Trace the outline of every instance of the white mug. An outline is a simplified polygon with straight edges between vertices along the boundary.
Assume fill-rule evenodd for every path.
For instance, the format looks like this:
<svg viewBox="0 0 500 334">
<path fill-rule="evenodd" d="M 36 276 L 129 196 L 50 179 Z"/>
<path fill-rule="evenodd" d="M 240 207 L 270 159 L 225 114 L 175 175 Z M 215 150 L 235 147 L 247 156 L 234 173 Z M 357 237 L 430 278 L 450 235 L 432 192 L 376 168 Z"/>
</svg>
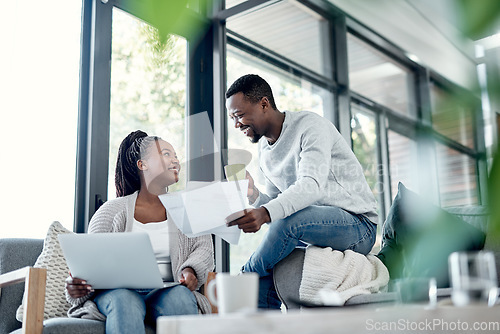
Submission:
<svg viewBox="0 0 500 334">
<path fill-rule="evenodd" d="M 208 284 L 207 291 L 208 296 L 211 303 L 218 307 L 218 312 L 222 315 L 237 312 L 254 312 L 257 310 L 258 298 L 258 281 L 259 277 L 257 273 L 243 273 L 239 275 L 231 275 L 228 273 L 218 273 L 215 279 Z M 215 290 L 217 287 L 217 297 L 215 294 Z"/>
</svg>

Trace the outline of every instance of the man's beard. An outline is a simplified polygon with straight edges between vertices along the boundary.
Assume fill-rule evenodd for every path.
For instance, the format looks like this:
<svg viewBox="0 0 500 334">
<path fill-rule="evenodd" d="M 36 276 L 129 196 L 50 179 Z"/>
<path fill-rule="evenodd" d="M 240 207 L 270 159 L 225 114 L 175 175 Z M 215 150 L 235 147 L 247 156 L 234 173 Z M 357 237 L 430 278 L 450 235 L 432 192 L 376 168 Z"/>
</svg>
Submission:
<svg viewBox="0 0 500 334">
<path fill-rule="evenodd" d="M 256 134 L 254 131 L 254 135 L 250 138 L 251 143 L 258 143 L 260 139 L 263 136 L 259 134 Z"/>
</svg>

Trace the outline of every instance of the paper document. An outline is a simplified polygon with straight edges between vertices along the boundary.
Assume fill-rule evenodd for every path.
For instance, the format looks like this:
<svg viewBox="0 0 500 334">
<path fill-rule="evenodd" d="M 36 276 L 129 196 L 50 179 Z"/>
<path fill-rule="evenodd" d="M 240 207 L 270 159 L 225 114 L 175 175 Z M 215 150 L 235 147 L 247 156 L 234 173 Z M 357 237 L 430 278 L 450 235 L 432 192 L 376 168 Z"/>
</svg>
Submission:
<svg viewBox="0 0 500 334">
<path fill-rule="evenodd" d="M 238 211 L 241 211 L 247 208 L 246 199 L 248 184 L 248 180 L 241 180 L 242 181 L 219 182 L 191 182 L 188 186 L 186 190 L 174 193 L 161 195 L 159 197 L 161 201 L 172 218 L 177 227 L 185 234 L 189 237 L 211 234 L 217 235 L 231 244 L 238 244 L 241 231 L 237 226 L 227 227 L 225 218 Z"/>
</svg>

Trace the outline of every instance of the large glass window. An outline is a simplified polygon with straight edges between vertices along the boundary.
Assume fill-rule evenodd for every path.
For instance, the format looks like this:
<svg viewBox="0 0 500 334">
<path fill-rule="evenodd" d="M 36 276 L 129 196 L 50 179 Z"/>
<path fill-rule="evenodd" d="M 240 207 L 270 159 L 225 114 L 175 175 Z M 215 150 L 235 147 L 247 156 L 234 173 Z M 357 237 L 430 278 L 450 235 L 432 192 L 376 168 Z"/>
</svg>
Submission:
<svg viewBox="0 0 500 334">
<path fill-rule="evenodd" d="M 398 191 L 398 183 L 401 182 L 408 188 L 418 192 L 417 183 L 418 168 L 417 159 L 417 143 L 413 140 L 392 130 L 387 130 L 388 140 L 389 164 L 392 198 L 394 198 Z"/>
<path fill-rule="evenodd" d="M 272 88 L 277 107 L 281 111 L 291 111 L 308 110 L 323 115 L 324 109 L 332 106 L 333 95 L 328 91 L 309 82 L 302 80 L 233 47 L 228 46 L 227 53 L 227 84 L 228 88 L 239 76 L 251 73 L 260 75 L 269 83 Z M 253 144 L 234 127 L 234 123 L 229 119 L 228 124 L 228 149 L 242 149 L 251 153 L 252 158 L 247 169 L 254 179 L 259 189 L 265 190 L 263 175 L 259 172 L 257 144 Z M 265 224 L 257 234 L 242 234 L 238 246 L 230 246 L 230 269 L 231 273 L 237 273 L 260 243 L 268 228 Z M 231 160 L 231 150 L 228 156 Z"/>
<path fill-rule="evenodd" d="M 352 117 L 351 122 L 353 151 L 357 158 L 363 168 L 365 177 L 376 199 L 378 199 L 379 205 L 382 203 L 380 196 L 380 177 L 382 169 L 379 159 L 378 148 L 378 143 L 376 115 L 372 112 L 356 104 L 352 104 L 351 109 Z M 381 212 L 379 208 L 379 213 Z"/>
<path fill-rule="evenodd" d="M 432 115 L 432 121 L 434 129 L 443 135 L 467 147 L 474 148 L 474 112 L 471 104 L 463 94 L 452 94 L 434 83 L 431 87 Z"/>
<path fill-rule="evenodd" d="M 446 146 L 438 143 L 436 144 L 439 186 L 441 206 L 446 207 L 453 206 L 479 204 L 477 178 L 476 161 L 468 156 Z"/>
<path fill-rule="evenodd" d="M 160 43 L 157 30 L 153 27 L 122 11 L 113 8 L 111 82 L 110 133 L 110 144 L 108 190 L 108 199 L 116 197 L 114 181 L 114 176 L 117 154 L 120 143 L 130 132 L 140 129 L 151 135 L 156 135 L 171 143 L 175 149 L 182 164 L 185 157 L 185 115 L 186 93 L 186 61 L 187 43 L 184 38 L 173 35 L 169 35 L 165 43 Z M 169 190 L 178 190 L 183 188 L 185 184 L 186 169 L 180 173 L 180 181 Z"/>
<path fill-rule="evenodd" d="M 51 222 L 58 220 L 68 229 L 73 230 L 78 102 L 82 1 L 64 1 L 52 2 L 28 0 L 3 2 L 0 14 L 0 41 L 2 45 L 0 55 L 0 140 L 2 144 L 2 162 L 0 172 L 3 176 L 1 197 L 2 211 L 1 237 L 44 238 Z"/>
<path fill-rule="evenodd" d="M 330 33 L 329 22 L 320 15 L 294 0 L 285 0 L 246 14 L 228 19 L 227 29 L 279 55 L 288 59 L 297 64 L 330 78 L 333 76 L 330 47 Z"/>
<path fill-rule="evenodd" d="M 361 165 L 363 169 L 365 177 L 377 201 L 378 205 L 379 223 L 383 223 L 384 219 L 382 207 L 384 202 L 381 190 L 384 190 L 380 183 L 383 169 L 379 157 L 379 143 L 377 121 L 377 117 L 375 113 L 359 105 L 352 103 L 351 110 L 352 115 L 351 122 L 352 149 Z M 382 230 L 379 225 L 377 239 L 371 252 L 377 252 L 380 248 Z"/>
<path fill-rule="evenodd" d="M 350 89 L 366 97 L 399 113 L 406 115 L 415 117 L 414 88 L 414 77 L 413 73 L 389 57 L 355 36 L 348 33 L 348 57 L 349 79 Z"/>
</svg>

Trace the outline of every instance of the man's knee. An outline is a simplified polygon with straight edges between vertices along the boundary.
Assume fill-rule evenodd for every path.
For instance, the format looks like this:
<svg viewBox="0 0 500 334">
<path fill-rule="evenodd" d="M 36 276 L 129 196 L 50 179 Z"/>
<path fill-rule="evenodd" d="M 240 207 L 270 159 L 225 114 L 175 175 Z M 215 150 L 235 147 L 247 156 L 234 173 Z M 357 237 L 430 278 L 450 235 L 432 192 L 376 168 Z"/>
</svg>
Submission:
<svg viewBox="0 0 500 334">
<path fill-rule="evenodd" d="M 273 221 L 270 225 L 269 230 L 271 232 L 284 234 L 289 235 L 295 233 L 298 227 L 309 221 L 311 217 L 309 213 L 311 207 L 308 207 L 295 213 L 287 217 Z"/>
</svg>

